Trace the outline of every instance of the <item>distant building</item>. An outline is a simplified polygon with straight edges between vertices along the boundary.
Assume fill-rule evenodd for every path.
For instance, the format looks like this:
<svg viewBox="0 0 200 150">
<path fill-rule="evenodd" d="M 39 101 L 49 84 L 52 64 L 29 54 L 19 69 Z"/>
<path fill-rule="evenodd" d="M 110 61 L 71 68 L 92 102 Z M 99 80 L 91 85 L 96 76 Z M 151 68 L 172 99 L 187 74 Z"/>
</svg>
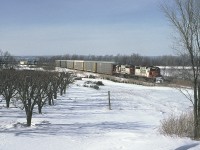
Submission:
<svg viewBox="0 0 200 150">
<path fill-rule="evenodd" d="M 20 63 L 18 64 L 23 65 L 37 65 L 37 61 L 35 60 L 22 60 L 18 62 Z"/>
<path fill-rule="evenodd" d="M 28 65 L 28 61 L 19 61 L 19 64 L 22 65 Z"/>
</svg>

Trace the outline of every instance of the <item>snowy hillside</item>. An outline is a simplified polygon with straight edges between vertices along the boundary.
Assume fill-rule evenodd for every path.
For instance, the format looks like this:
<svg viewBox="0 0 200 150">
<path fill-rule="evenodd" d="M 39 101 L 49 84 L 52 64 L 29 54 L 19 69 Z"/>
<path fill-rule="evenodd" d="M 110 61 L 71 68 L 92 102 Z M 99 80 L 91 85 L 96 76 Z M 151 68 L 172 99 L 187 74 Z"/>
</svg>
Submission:
<svg viewBox="0 0 200 150">
<path fill-rule="evenodd" d="M 83 86 L 84 82 L 91 79 L 82 79 L 84 80 L 77 81 L 69 87 L 66 94 L 56 100 L 54 106 L 46 106 L 43 110 L 43 114 L 41 115 L 34 113 L 32 121 L 32 126 L 29 128 L 22 126 L 26 122 L 25 117 L 25 112 L 17 108 L 6 109 L 3 105 L 5 105 L 4 101 L 0 103 L 0 150 L 56 150 L 184 150 L 188 149 L 193 150 L 200 150 L 200 142 L 194 141 L 187 138 L 167 137 L 159 134 L 158 129 L 161 120 L 172 113 L 178 114 L 191 109 L 191 103 L 177 89 L 164 87 L 147 87 L 143 86 L 110 82 L 112 81 L 100 80 L 105 84 L 98 90 Z M 108 110 L 108 91 L 110 91 L 111 97 L 111 106 L 112 110 Z"/>
</svg>

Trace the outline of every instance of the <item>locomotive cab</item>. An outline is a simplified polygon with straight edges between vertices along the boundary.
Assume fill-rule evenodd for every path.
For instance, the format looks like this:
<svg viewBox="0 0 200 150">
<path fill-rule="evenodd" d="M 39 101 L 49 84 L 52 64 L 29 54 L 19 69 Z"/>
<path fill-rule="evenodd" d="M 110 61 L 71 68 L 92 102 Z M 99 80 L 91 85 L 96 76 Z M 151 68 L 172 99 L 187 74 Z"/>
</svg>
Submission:
<svg viewBox="0 0 200 150">
<path fill-rule="evenodd" d="M 135 75 L 138 76 L 144 77 L 151 78 L 159 77 L 160 75 L 160 71 L 159 67 L 149 66 L 150 67 L 143 66 L 145 67 L 141 66 L 136 66 L 135 69 Z"/>
<path fill-rule="evenodd" d="M 149 77 L 152 78 L 159 77 L 160 75 L 160 68 L 158 67 L 150 67 L 149 70 Z"/>
<path fill-rule="evenodd" d="M 115 69 L 116 67 L 115 71 L 116 73 L 126 75 L 130 75 L 134 74 L 134 70 L 135 72 L 134 67 L 135 66 L 127 65 L 116 65 Z"/>
<path fill-rule="evenodd" d="M 124 74 L 129 75 L 134 74 L 134 67 L 130 65 L 121 65 L 121 73 Z"/>
</svg>

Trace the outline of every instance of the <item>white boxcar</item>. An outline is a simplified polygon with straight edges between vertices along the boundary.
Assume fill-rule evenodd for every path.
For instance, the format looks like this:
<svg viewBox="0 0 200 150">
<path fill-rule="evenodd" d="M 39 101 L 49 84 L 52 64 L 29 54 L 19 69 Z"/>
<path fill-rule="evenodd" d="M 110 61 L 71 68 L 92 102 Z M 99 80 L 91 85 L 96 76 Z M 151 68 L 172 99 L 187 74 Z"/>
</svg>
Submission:
<svg viewBox="0 0 200 150">
<path fill-rule="evenodd" d="M 55 67 L 61 67 L 61 61 L 59 60 L 55 60 Z"/>
<path fill-rule="evenodd" d="M 74 69 L 82 71 L 84 70 L 84 61 L 80 60 L 74 60 Z"/>
<path fill-rule="evenodd" d="M 74 60 L 67 60 L 67 68 L 70 69 L 74 69 Z"/>
<path fill-rule="evenodd" d="M 114 62 L 97 62 L 97 73 L 110 75 L 114 75 L 113 74 L 115 63 Z"/>
<path fill-rule="evenodd" d="M 60 60 L 60 67 L 63 68 L 67 68 L 67 61 L 65 60 Z"/>
<path fill-rule="evenodd" d="M 84 71 L 91 72 L 92 72 L 96 73 L 97 71 L 97 62 L 93 61 L 84 61 Z"/>
</svg>

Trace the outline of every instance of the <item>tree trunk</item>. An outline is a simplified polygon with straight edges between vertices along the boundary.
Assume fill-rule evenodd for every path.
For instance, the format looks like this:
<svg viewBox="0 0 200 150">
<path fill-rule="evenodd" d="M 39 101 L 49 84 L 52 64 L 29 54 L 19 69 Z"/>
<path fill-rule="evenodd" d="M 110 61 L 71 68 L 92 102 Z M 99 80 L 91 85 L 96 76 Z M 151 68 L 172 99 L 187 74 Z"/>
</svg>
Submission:
<svg viewBox="0 0 200 150">
<path fill-rule="evenodd" d="M 28 111 L 27 114 L 27 126 L 30 127 L 31 125 L 32 115 L 32 111 Z"/>
<path fill-rule="evenodd" d="M 200 139 L 200 85 L 198 85 L 197 91 L 198 91 L 197 95 L 198 93 L 197 97 L 197 101 L 199 102 L 197 102 L 198 106 L 197 116 L 197 120 L 198 124 L 196 125 L 198 125 L 197 134 L 197 139 Z"/>
<path fill-rule="evenodd" d="M 42 106 L 40 105 L 38 105 L 38 113 L 41 114 L 42 114 Z"/>
<path fill-rule="evenodd" d="M 54 99 L 52 97 L 52 105 L 54 105 Z"/>
<path fill-rule="evenodd" d="M 194 139 L 197 139 L 198 135 L 197 133 L 198 129 L 198 125 L 197 116 L 197 111 L 195 107 L 194 108 Z"/>
<path fill-rule="evenodd" d="M 54 92 L 54 99 L 57 99 L 57 92 L 58 91 Z"/>
<path fill-rule="evenodd" d="M 42 99 L 40 95 L 38 98 L 38 103 L 37 101 L 38 107 L 38 113 L 41 114 L 42 114 Z"/>
<path fill-rule="evenodd" d="M 7 98 L 6 101 L 6 107 L 9 108 L 10 104 L 10 98 Z"/>
<path fill-rule="evenodd" d="M 64 94 L 66 94 L 66 86 L 64 89 Z"/>
<path fill-rule="evenodd" d="M 52 101 L 50 100 L 52 99 L 49 95 L 48 97 L 48 101 L 49 105 L 52 105 Z"/>
<path fill-rule="evenodd" d="M 60 88 L 60 93 L 61 97 L 63 94 L 63 90 L 64 89 Z"/>
<path fill-rule="evenodd" d="M 198 117 L 199 119 L 198 107 L 199 103 L 198 105 L 198 95 L 197 90 L 198 92 L 198 87 L 196 83 L 195 85 L 196 81 L 194 84 L 194 139 L 199 139 L 200 135 L 199 134 L 198 127 L 199 129 L 199 122 L 198 119 L 199 121 Z"/>
</svg>

